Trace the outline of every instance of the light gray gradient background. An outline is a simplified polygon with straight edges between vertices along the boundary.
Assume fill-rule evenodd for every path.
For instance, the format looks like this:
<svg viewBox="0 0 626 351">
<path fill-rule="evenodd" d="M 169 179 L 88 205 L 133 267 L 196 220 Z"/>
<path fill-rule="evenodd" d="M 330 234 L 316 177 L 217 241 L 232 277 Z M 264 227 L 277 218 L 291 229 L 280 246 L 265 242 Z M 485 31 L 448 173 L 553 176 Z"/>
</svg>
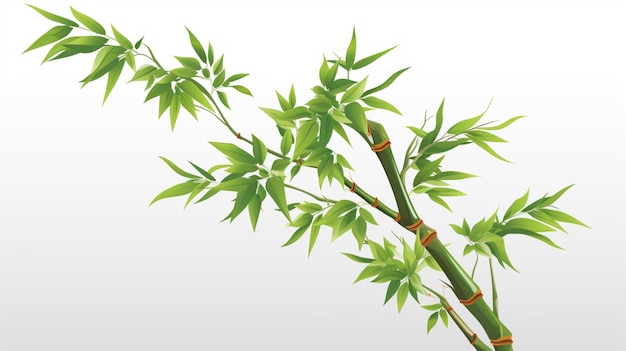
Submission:
<svg viewBox="0 0 626 351">
<path fill-rule="evenodd" d="M 208 145 L 207 140 L 234 140 L 206 115 L 197 122 L 183 114 L 174 134 L 165 120 L 157 121 L 155 103 L 142 104 L 142 85 L 120 83 L 102 109 L 103 81 L 81 89 L 77 82 L 90 70 L 92 58 L 78 57 L 39 66 L 46 50 L 19 54 L 52 24 L 19 1 L 2 1 L 0 157 L 0 351 L 153 350 L 371 350 L 390 349 L 470 350 L 457 328 L 437 326 L 428 336 L 424 329 L 428 313 L 410 301 L 400 315 L 394 305 L 382 306 L 386 286 L 367 283 L 351 284 L 361 268 L 338 253 L 353 250 L 353 241 L 347 237 L 329 246 L 325 232 L 308 260 L 304 241 L 287 248 L 279 247 L 291 234 L 280 215 L 267 207 L 254 234 L 244 214 L 232 224 L 218 222 L 228 213 L 229 195 L 182 210 L 182 198 L 147 206 L 156 193 L 180 180 L 156 156 L 163 155 L 181 164 L 190 159 L 205 166 L 221 162 L 221 156 Z M 471 147 L 457 150 L 446 159 L 445 168 L 478 174 L 482 177 L 457 183 L 470 196 L 452 199 L 453 215 L 419 197 L 416 207 L 458 255 L 464 243 L 446 224 L 478 220 L 500 206 L 501 210 L 530 187 L 532 198 L 577 183 L 557 204 L 594 228 L 568 227 L 570 234 L 554 233 L 553 239 L 568 250 L 557 251 L 529 238 L 507 238 L 510 257 L 522 274 L 497 269 L 501 316 L 513 332 L 516 350 L 617 350 L 624 330 L 624 235 L 624 129 L 626 82 L 623 12 L 616 1 L 483 2 L 470 5 L 461 2 L 339 1 L 270 2 L 234 1 L 37 1 L 32 4 L 69 17 L 70 5 L 136 40 L 143 35 L 166 65 L 174 65 L 173 55 L 193 55 L 184 27 L 188 26 L 204 41 L 211 40 L 230 73 L 250 72 L 245 82 L 255 94 L 255 100 L 232 94 L 230 118 L 238 130 L 278 141 L 271 124 L 256 106 L 276 106 L 274 88 L 285 93 L 294 82 L 301 102 L 312 96 L 308 90 L 315 83 L 322 53 L 343 52 L 356 24 L 359 58 L 397 44 L 401 45 L 371 68 L 370 82 L 379 82 L 401 67 L 412 66 L 392 87 L 380 95 L 404 111 L 404 117 L 385 114 L 373 116 L 386 124 L 399 154 L 409 135 L 403 125 L 418 123 L 425 110 L 434 111 L 445 96 L 447 125 L 481 112 L 493 95 L 494 100 L 485 120 L 502 119 L 521 114 L 529 116 L 501 133 L 511 142 L 495 147 L 515 164 L 504 164 Z M 383 200 L 393 202 L 375 158 L 355 139 L 351 160 L 358 167 L 351 177 Z M 388 235 L 394 224 L 380 216 L 383 226 L 370 232 Z M 485 264 L 479 266 L 478 282 L 489 291 Z M 329 192 L 334 197 L 355 197 L 336 187 Z M 426 282 L 438 287 L 437 276 L 425 276 Z M 470 269 L 473 258 L 465 257 L 461 264 Z"/>
</svg>

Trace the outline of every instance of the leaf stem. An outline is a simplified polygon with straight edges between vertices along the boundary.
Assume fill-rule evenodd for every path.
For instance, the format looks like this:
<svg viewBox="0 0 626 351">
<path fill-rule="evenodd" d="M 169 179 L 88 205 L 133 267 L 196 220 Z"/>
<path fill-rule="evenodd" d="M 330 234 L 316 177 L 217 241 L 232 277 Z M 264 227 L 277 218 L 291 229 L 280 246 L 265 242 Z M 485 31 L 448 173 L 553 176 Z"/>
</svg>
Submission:
<svg viewBox="0 0 626 351">
<path fill-rule="evenodd" d="M 292 189 L 298 191 L 307 195 L 321 202 L 330 203 L 335 203 L 339 201 L 320 196 L 314 194 L 308 191 L 292 185 L 287 183 L 284 183 L 284 187 Z"/>
<path fill-rule="evenodd" d="M 476 259 L 474 264 L 473 267 L 471 275 L 471 278 L 474 279 L 475 273 L 479 259 L 479 256 L 476 252 Z"/>
<path fill-rule="evenodd" d="M 464 321 L 459 315 L 451 306 L 447 299 L 444 296 L 433 289 L 425 285 L 422 285 L 423 287 L 437 297 L 444 308 L 450 317 L 463 333 L 470 343 L 473 341 L 472 345 L 476 351 L 491 351 L 492 349 L 479 338 L 473 331 Z"/>
</svg>

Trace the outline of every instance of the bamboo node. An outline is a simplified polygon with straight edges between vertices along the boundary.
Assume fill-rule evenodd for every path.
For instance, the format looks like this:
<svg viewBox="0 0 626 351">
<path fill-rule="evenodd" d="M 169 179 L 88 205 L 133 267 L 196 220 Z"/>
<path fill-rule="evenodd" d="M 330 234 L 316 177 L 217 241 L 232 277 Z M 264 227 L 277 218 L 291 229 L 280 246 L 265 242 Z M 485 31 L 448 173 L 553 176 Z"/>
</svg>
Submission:
<svg viewBox="0 0 626 351">
<path fill-rule="evenodd" d="M 390 140 L 386 140 L 378 144 L 372 145 L 371 148 L 374 152 L 378 153 L 383 151 L 388 148 L 391 144 Z"/>
<path fill-rule="evenodd" d="M 423 220 L 421 219 L 416 222 L 406 227 L 408 229 L 411 231 L 415 231 L 423 224 Z"/>
<path fill-rule="evenodd" d="M 356 189 L 357 185 L 356 186 L 356 182 L 353 182 L 352 186 L 350 190 L 350 191 L 354 193 Z"/>
<path fill-rule="evenodd" d="M 475 333 L 474 333 L 471 341 L 470 342 L 471 345 L 474 345 L 478 339 L 478 335 Z"/>
<path fill-rule="evenodd" d="M 469 306 L 473 304 L 479 299 L 484 296 L 479 288 L 470 298 L 462 300 L 464 299 L 459 300 L 460 303 L 466 306 Z"/>
<path fill-rule="evenodd" d="M 235 136 L 239 139 L 241 139 L 241 133 L 237 133 L 237 136 Z"/>
<path fill-rule="evenodd" d="M 437 232 L 435 230 L 428 235 L 420 240 L 420 243 L 425 247 L 429 245 L 435 238 L 437 236 Z"/>
<path fill-rule="evenodd" d="M 498 346 L 509 345 L 513 343 L 512 335 L 508 335 L 510 336 L 504 336 L 498 339 L 494 340 L 490 340 L 490 343 L 494 346 Z"/>
<path fill-rule="evenodd" d="M 373 208 L 377 208 L 379 201 L 377 197 L 376 196 L 374 203 L 373 201 L 372 206 Z"/>
<path fill-rule="evenodd" d="M 395 222 L 399 223 L 401 221 L 401 217 L 400 212 L 398 212 L 396 217 Z"/>
</svg>

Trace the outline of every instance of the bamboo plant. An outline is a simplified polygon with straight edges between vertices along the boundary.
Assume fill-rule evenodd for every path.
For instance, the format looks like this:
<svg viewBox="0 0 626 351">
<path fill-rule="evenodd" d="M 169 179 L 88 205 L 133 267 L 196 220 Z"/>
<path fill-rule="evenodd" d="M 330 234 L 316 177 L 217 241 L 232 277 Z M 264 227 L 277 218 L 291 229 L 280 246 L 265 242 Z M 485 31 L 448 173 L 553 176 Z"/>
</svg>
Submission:
<svg viewBox="0 0 626 351">
<path fill-rule="evenodd" d="M 492 144 L 506 141 L 493 133 L 508 127 L 524 116 L 513 117 L 501 122 L 482 122 L 487 110 L 444 129 L 444 100 L 438 107 L 433 121 L 427 117 L 421 126 L 407 126 L 413 135 L 400 163 L 384 124 L 367 118 L 371 110 L 380 110 L 399 115 L 401 111 L 377 95 L 392 85 L 408 68 L 397 70 L 384 81 L 372 84 L 363 72 L 394 47 L 363 57 L 357 55 L 357 39 L 354 29 L 344 55 L 323 59 L 318 70 L 319 82 L 304 102 L 298 102 L 294 86 L 285 94 L 277 93 L 278 106 L 259 108 L 276 126 L 277 138 L 265 142 L 255 135 L 239 131 L 231 124 L 228 94 L 234 92 L 252 96 L 251 91 L 239 83 L 247 74 L 226 74 L 224 56 L 217 54 L 211 43 L 204 45 L 192 31 L 187 29 L 192 56 L 175 56 L 180 65 L 171 68 L 163 66 L 143 39 L 132 41 L 113 26 L 108 30 L 93 18 L 71 8 L 72 20 L 28 5 L 56 25 L 31 44 L 24 52 L 51 45 L 42 62 L 49 62 L 80 54 L 95 53 L 93 67 L 81 81 L 83 86 L 101 78 L 106 79 L 105 102 L 125 68 L 131 71 L 131 82 L 142 82 L 146 92 L 145 102 L 157 100 L 159 118 L 167 112 L 172 131 L 183 108 L 196 120 L 200 113 L 210 116 L 234 137 L 233 142 L 209 142 L 226 158 L 226 163 L 204 166 L 190 161 L 186 170 L 163 156 L 162 161 L 185 180 L 160 192 L 151 203 L 170 197 L 186 196 L 185 206 L 210 200 L 216 193 L 227 192 L 234 194 L 234 206 L 224 219 L 232 221 L 247 209 L 252 228 L 256 229 L 262 208 L 275 207 L 283 214 L 289 227 L 296 228 L 283 246 L 288 246 L 308 235 L 308 254 L 320 235 L 329 232 L 332 241 L 349 232 L 355 238 L 356 252 L 343 255 L 365 266 L 355 281 L 367 280 L 387 285 L 384 303 L 395 297 L 398 312 L 410 297 L 428 311 L 427 332 L 440 321 L 447 327 L 450 318 L 475 350 L 509 351 L 513 349 L 513 335 L 499 315 L 493 259 L 502 267 L 515 269 L 507 254 L 505 243 L 508 234 L 521 234 L 559 248 L 545 233 L 565 230 L 562 223 L 587 226 L 572 216 L 555 208 L 554 204 L 572 185 L 529 202 L 529 191 L 517 199 L 504 211 L 497 211 L 472 225 L 465 220 L 460 224 L 450 224 L 451 230 L 437 228 L 422 218 L 413 200 L 424 196 L 451 211 L 445 197 L 464 195 L 449 184 L 475 175 L 444 168 L 445 154 L 467 145 L 475 145 L 499 160 L 507 161 L 492 148 Z M 346 172 L 353 170 L 347 158 L 331 147 L 337 142 L 346 142 L 356 149 L 375 153 L 396 201 L 386 202 L 358 184 Z M 468 240 L 462 255 L 475 255 L 475 264 L 466 271 L 443 243 L 453 232 Z M 421 279 L 423 270 L 442 272 L 441 278 L 457 297 L 458 305 Z M 473 279 L 480 259 L 488 261 L 492 302 L 485 301 L 482 288 Z M 373 235 L 370 227 L 379 224 L 371 211 L 377 211 L 399 227 L 392 235 Z M 302 172 L 317 173 L 318 183 L 306 188 L 296 186 L 293 181 Z M 347 189 L 336 199 L 326 194 L 334 182 Z M 472 330 L 461 314 L 469 315 L 480 324 L 483 330 Z M 292 192 L 308 197 L 307 201 L 291 203 L 287 195 Z M 423 296 L 435 297 L 439 303 L 423 304 Z"/>
</svg>

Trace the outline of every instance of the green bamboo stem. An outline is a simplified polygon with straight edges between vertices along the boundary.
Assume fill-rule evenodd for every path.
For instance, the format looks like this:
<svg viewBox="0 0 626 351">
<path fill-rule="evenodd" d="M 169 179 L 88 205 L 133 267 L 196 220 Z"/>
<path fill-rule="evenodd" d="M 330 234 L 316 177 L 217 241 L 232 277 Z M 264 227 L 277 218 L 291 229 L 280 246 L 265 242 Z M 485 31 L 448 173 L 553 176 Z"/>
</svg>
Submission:
<svg viewBox="0 0 626 351">
<path fill-rule="evenodd" d="M 441 268 L 449 280 L 457 297 L 461 300 L 466 300 L 472 297 L 480 288 L 455 259 L 439 239 L 435 237 L 426 248 Z M 386 173 L 402 217 L 401 224 L 405 227 L 421 219 L 413 207 L 402 181 L 390 147 L 376 153 Z M 466 307 L 481 325 L 491 340 L 496 340 L 512 334 L 509 330 L 499 319 L 483 299 L 480 298 Z M 369 121 L 374 143 L 380 143 L 389 139 L 383 126 L 378 123 Z M 430 235 L 435 230 L 427 225 L 422 225 L 416 234 L 421 240 Z M 512 344 L 495 346 L 495 351 L 513 351 Z"/>
<path fill-rule="evenodd" d="M 494 273 L 492 258 L 490 256 L 489 261 L 490 275 L 491 279 L 492 291 L 492 308 L 495 315 L 499 317 L 498 302 L 498 297 L 495 280 Z"/>
<path fill-rule="evenodd" d="M 462 319 L 458 314 L 451 306 L 447 299 L 444 296 L 433 289 L 425 285 L 422 286 L 429 291 L 439 299 L 442 305 L 450 317 L 455 323 L 459 328 L 474 348 L 478 351 L 493 351 L 490 347 L 484 343 Z"/>
</svg>

